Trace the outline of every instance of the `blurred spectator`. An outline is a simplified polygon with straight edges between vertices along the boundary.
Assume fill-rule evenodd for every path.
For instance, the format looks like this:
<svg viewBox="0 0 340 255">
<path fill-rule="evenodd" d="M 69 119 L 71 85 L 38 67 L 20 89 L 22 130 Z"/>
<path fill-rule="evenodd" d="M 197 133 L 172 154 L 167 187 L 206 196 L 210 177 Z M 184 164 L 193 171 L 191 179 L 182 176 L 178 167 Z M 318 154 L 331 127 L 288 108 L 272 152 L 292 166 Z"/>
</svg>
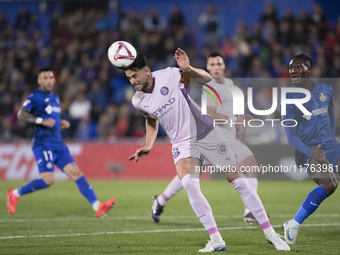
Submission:
<svg viewBox="0 0 340 255">
<path fill-rule="evenodd" d="M 178 5 L 172 5 L 171 8 L 171 12 L 169 22 L 169 27 L 172 32 L 176 32 L 177 29 L 185 26 L 185 21 L 184 16 L 180 9 Z"/>
<path fill-rule="evenodd" d="M 284 12 L 284 13 L 282 21 L 285 22 L 286 22 L 291 25 L 295 22 L 295 18 L 293 13 L 291 9 L 286 9 Z"/>
<path fill-rule="evenodd" d="M 57 79 L 56 91 L 61 97 L 62 118 L 70 120 L 72 129 L 63 131 L 63 135 L 72 139 L 90 139 L 96 136 L 101 139 L 113 141 L 120 138 L 144 136 L 145 130 L 144 119 L 139 112 L 129 110 L 131 99 L 135 91 L 124 76 L 124 72 L 114 69 L 107 59 L 107 49 L 113 41 L 124 40 L 131 42 L 138 51 L 146 54 L 152 70 L 176 65 L 173 55 L 176 48 L 180 47 L 185 50 L 194 66 L 205 68 L 207 54 L 216 48 L 224 55 L 226 67 L 226 77 L 268 77 L 289 78 L 287 67 L 293 56 L 300 53 L 304 53 L 310 56 L 315 64 L 313 73 L 314 77 L 340 77 L 340 24 L 327 23 L 326 15 L 319 4 L 313 5 L 313 13 L 301 8 L 297 17 L 289 10 L 284 11 L 284 16 L 279 19 L 274 4 L 267 2 L 262 13 L 258 12 L 259 22 L 250 24 L 240 20 L 237 24 L 233 33 L 229 35 L 223 34 L 223 23 L 220 15 L 227 5 L 221 5 L 217 11 L 213 4 L 208 4 L 200 15 L 195 14 L 203 31 L 204 39 L 200 38 L 194 24 L 186 26 L 183 13 L 180 9 L 180 4 L 172 6 L 168 22 L 164 18 L 165 11 L 154 8 L 147 10 L 130 8 L 125 14 L 120 7 L 113 11 L 104 13 L 94 9 L 78 8 L 74 13 L 66 14 L 61 11 L 50 11 L 47 25 L 42 23 L 47 21 L 36 13 L 30 13 L 26 6 L 22 6 L 17 17 L 13 17 L 14 23 L 10 23 L 8 18 L 10 13 L 0 12 L 0 141 L 14 141 L 30 135 L 24 132 L 24 126 L 16 120 L 16 111 L 28 92 L 36 87 L 36 72 L 40 67 L 52 65 Z M 255 105 L 260 108 L 270 108 L 271 96 L 267 87 L 258 86 L 254 91 Z M 340 118 L 340 101 L 335 101 L 336 119 Z M 340 95 L 340 86 L 334 86 L 335 95 Z M 266 136 L 256 133 L 256 138 Z M 160 136 L 164 133 L 160 127 Z M 336 128 L 339 135 L 340 126 Z M 291 86 L 289 82 L 283 86 Z"/>
<path fill-rule="evenodd" d="M 76 99 L 70 104 L 69 109 L 69 115 L 71 119 L 71 129 L 72 135 L 74 134 L 78 127 L 78 125 L 81 119 L 88 115 L 90 115 L 91 108 L 92 106 L 91 101 L 86 98 L 85 92 L 79 92 Z"/>
<path fill-rule="evenodd" d="M 120 29 L 124 32 L 138 30 L 138 29 L 140 26 L 140 20 L 138 16 L 137 11 L 135 8 L 130 8 L 126 14 L 126 15 L 123 16 L 120 22 Z"/>
<path fill-rule="evenodd" d="M 203 29 L 205 36 L 205 44 L 210 45 L 211 48 L 217 48 L 219 42 L 219 38 L 221 34 L 222 29 L 222 25 L 221 18 L 213 4 L 208 4 L 206 7 L 204 12 L 200 15 L 198 19 L 198 23 L 203 27 Z"/>
<path fill-rule="evenodd" d="M 8 23 L 6 13 L 2 11 L 0 13 L 0 32 L 4 32 L 8 27 Z"/>
<path fill-rule="evenodd" d="M 18 15 L 16 18 L 15 23 L 15 29 L 26 30 L 30 24 L 31 18 L 31 14 L 28 9 L 26 5 L 24 5 L 20 7 Z"/>
<path fill-rule="evenodd" d="M 275 5 L 271 2 L 267 2 L 265 6 L 262 14 L 261 15 L 260 20 L 263 24 L 264 23 L 267 21 L 271 21 L 275 23 L 277 23 L 277 13 Z"/>
<path fill-rule="evenodd" d="M 160 13 L 156 7 L 152 7 L 146 14 L 144 18 L 144 28 L 146 31 L 155 32 L 159 32 L 165 29 L 166 27 L 166 21 L 162 13 Z"/>
<path fill-rule="evenodd" d="M 75 138 L 80 141 L 86 141 L 91 140 L 97 138 L 96 126 L 96 122 L 95 122 L 91 119 L 90 115 L 84 115 L 86 116 L 82 117 L 77 127 L 76 133 L 75 134 Z"/>
</svg>

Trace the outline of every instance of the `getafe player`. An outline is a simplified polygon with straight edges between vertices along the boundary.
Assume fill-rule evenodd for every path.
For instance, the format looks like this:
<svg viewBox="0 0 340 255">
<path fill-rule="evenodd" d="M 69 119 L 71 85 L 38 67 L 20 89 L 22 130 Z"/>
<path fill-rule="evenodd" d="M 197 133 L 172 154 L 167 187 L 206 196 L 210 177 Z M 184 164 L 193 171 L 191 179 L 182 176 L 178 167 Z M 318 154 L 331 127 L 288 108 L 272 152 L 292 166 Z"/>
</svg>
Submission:
<svg viewBox="0 0 340 255">
<path fill-rule="evenodd" d="M 18 201 L 21 196 L 43 189 L 50 187 L 54 181 L 54 166 L 55 164 L 76 183 L 80 192 L 88 201 L 92 206 L 98 217 L 102 218 L 114 206 L 116 199 L 113 198 L 108 201 L 103 203 L 99 202 L 92 188 L 88 183 L 85 177 L 78 167 L 73 158 L 70 154 L 68 149 L 62 140 L 61 133 L 61 129 L 69 128 L 70 124 L 68 121 L 60 119 L 60 107 L 59 96 L 53 92 L 55 81 L 54 74 L 51 68 L 47 67 L 39 70 L 38 75 L 38 81 L 39 87 L 27 95 L 26 99 L 18 113 L 18 118 L 31 124 L 34 136 L 32 143 L 32 147 L 41 178 L 32 181 L 17 189 L 10 189 L 7 193 L 7 207 L 10 213 L 14 214 L 16 210 L 16 206 Z"/>
<path fill-rule="evenodd" d="M 335 128 L 334 97 L 331 85 L 315 82 L 311 80 L 312 68 L 312 60 L 307 56 L 303 54 L 299 54 L 292 59 L 289 65 L 289 73 L 294 87 L 306 88 L 311 94 L 311 99 L 303 105 L 312 115 L 304 115 L 296 106 L 291 104 L 287 106 L 286 113 L 283 119 L 285 120 L 285 129 L 288 141 L 295 149 L 295 158 L 297 166 L 307 167 L 306 168 L 313 179 L 319 186 L 311 191 L 293 219 L 288 221 L 283 224 L 285 238 L 287 243 L 295 245 L 299 228 L 303 221 L 313 213 L 323 201 L 335 191 L 337 187 L 337 180 L 334 171 L 337 169 L 340 157 L 340 145 L 335 138 Z M 288 93 L 286 98 L 295 99 L 305 97 L 301 93 Z M 288 119 L 293 119 L 297 121 L 297 125 L 293 122 Z"/>
</svg>

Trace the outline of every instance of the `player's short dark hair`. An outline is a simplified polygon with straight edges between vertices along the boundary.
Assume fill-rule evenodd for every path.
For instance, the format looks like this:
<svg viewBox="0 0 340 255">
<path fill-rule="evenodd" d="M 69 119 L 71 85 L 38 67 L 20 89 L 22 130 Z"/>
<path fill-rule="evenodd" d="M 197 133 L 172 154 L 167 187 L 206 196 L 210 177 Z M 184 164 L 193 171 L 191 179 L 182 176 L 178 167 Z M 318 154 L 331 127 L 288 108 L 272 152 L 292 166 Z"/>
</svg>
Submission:
<svg viewBox="0 0 340 255">
<path fill-rule="evenodd" d="M 38 75 L 43 72 L 45 72 L 52 71 L 53 73 L 53 69 L 50 67 L 42 67 L 44 68 L 40 68 L 38 72 Z"/>
<path fill-rule="evenodd" d="M 133 65 L 131 65 L 125 69 L 125 71 L 127 70 L 136 71 L 142 69 L 142 68 L 147 66 L 148 65 L 146 56 L 144 54 L 140 53 L 138 53 L 136 58 L 132 64 Z"/>
<path fill-rule="evenodd" d="M 222 57 L 220 58 L 224 59 L 222 55 L 222 53 L 221 55 L 218 51 L 214 50 L 216 51 L 212 51 L 207 57 L 207 59 L 217 57 Z"/>
<path fill-rule="evenodd" d="M 304 62 L 308 62 L 311 68 L 313 66 L 313 62 L 312 62 L 311 58 L 306 55 L 301 53 L 301 54 L 294 56 L 293 59 L 302 59 Z"/>
</svg>

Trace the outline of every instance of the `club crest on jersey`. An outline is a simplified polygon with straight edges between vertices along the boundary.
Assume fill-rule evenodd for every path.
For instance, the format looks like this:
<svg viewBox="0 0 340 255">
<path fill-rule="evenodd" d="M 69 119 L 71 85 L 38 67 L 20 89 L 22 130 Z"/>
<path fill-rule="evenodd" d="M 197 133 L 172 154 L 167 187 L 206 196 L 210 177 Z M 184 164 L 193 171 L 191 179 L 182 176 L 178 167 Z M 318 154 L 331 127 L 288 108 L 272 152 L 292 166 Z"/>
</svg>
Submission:
<svg viewBox="0 0 340 255">
<path fill-rule="evenodd" d="M 161 94 L 165 96 L 166 95 L 169 93 L 169 89 L 165 86 L 163 86 L 160 90 Z"/>
<path fill-rule="evenodd" d="M 327 98 L 323 93 L 320 93 L 320 98 L 319 96 L 320 101 L 325 102 L 326 102 Z"/>
<path fill-rule="evenodd" d="M 220 154 L 226 154 L 228 151 L 228 145 L 224 143 L 222 144 L 217 145 L 217 149 Z"/>
</svg>

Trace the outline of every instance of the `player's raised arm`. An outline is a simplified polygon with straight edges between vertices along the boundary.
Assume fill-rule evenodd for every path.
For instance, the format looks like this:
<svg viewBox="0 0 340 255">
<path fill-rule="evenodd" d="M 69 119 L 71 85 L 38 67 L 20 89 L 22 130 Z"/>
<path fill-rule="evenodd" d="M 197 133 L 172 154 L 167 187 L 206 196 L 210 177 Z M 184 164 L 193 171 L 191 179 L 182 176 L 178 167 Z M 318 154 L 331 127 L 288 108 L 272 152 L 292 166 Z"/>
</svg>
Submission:
<svg viewBox="0 0 340 255">
<path fill-rule="evenodd" d="M 158 120 L 154 118 L 151 116 L 147 116 L 146 119 L 146 145 L 136 150 L 135 154 L 132 155 L 128 158 L 131 162 L 131 160 L 135 160 L 135 162 L 138 162 L 139 159 L 148 155 L 152 148 L 155 140 L 157 136 L 158 132 Z"/>
<path fill-rule="evenodd" d="M 189 74 L 191 78 L 203 78 L 204 80 L 204 82 L 210 82 L 212 79 L 211 75 L 209 73 L 202 69 L 192 67 L 190 64 L 190 63 L 189 59 L 187 55 L 182 49 L 178 48 L 177 49 L 175 52 L 174 58 L 176 59 L 178 65 L 185 73 Z"/>
<path fill-rule="evenodd" d="M 44 119 L 40 117 L 36 117 L 29 113 L 29 112 L 27 109 L 21 108 L 18 113 L 17 116 L 19 120 L 21 120 L 25 121 L 29 123 L 34 123 L 40 125 L 38 124 L 52 128 L 55 124 L 55 120 L 51 119 Z"/>
</svg>

